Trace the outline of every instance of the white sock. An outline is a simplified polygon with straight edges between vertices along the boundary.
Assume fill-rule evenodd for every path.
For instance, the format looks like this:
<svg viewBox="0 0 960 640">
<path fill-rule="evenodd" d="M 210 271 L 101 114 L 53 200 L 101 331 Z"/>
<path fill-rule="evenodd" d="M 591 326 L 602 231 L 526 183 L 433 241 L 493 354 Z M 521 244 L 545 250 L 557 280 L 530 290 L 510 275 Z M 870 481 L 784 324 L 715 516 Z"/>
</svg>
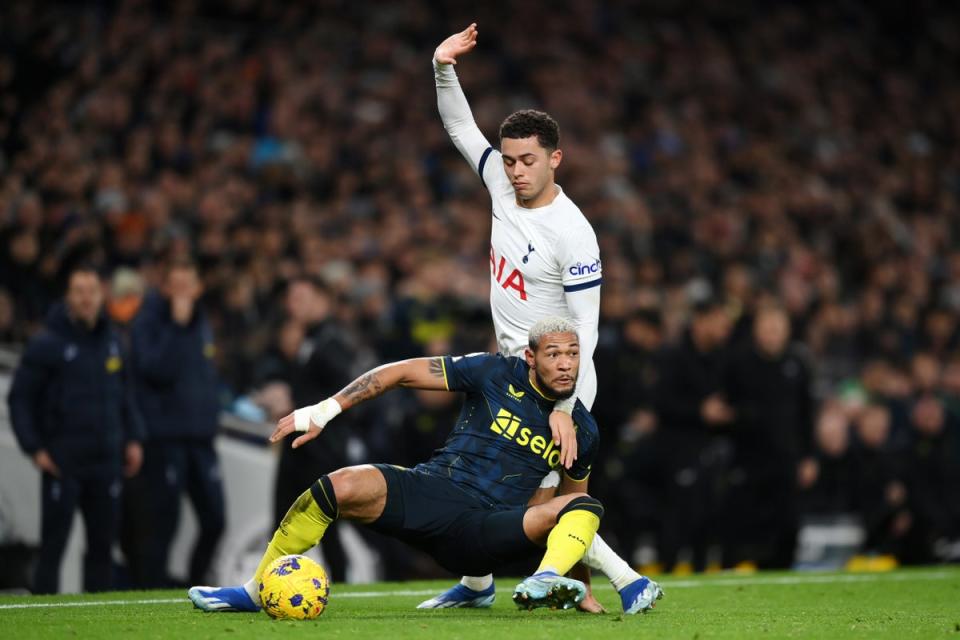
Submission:
<svg viewBox="0 0 960 640">
<path fill-rule="evenodd" d="M 586 566 L 600 571 L 608 577 L 615 589 L 619 591 L 642 576 L 631 568 L 629 564 L 615 553 L 598 534 L 594 536 L 593 542 L 584 555 L 582 561 Z"/>
<path fill-rule="evenodd" d="M 259 585 L 257 579 L 252 577 L 249 581 L 243 584 L 245 590 L 253 602 L 259 606 L 262 606 L 259 593 Z"/>
<path fill-rule="evenodd" d="M 487 576 L 477 577 L 463 576 L 461 580 L 462 585 L 475 591 L 482 591 L 490 587 L 493 583 L 493 578 L 492 574 L 485 575 Z"/>
</svg>

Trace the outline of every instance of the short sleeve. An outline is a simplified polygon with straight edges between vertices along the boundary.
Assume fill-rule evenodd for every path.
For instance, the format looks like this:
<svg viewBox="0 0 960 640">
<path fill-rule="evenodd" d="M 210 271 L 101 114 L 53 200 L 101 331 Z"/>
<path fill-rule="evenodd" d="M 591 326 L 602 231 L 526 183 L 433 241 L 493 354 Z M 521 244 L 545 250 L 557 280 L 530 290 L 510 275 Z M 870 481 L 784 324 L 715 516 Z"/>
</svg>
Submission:
<svg viewBox="0 0 960 640">
<path fill-rule="evenodd" d="M 602 281 L 602 265 L 598 243 L 593 229 L 586 225 L 582 228 L 577 228 L 574 233 L 568 234 L 563 239 L 558 255 L 562 272 L 562 283 L 565 292 L 572 292 L 599 286 Z"/>
<path fill-rule="evenodd" d="M 484 382 L 496 368 L 502 364 L 502 357 L 487 353 L 476 353 L 463 356 L 443 356 L 442 361 L 444 379 L 448 390 L 469 392 L 478 390 Z"/>
</svg>

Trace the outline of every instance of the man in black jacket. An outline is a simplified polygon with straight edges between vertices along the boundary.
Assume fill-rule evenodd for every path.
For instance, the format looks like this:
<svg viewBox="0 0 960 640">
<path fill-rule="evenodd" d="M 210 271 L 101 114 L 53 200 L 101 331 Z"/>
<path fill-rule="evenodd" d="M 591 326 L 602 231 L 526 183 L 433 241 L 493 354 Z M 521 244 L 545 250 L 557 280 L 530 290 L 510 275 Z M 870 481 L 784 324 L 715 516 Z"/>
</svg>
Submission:
<svg viewBox="0 0 960 640">
<path fill-rule="evenodd" d="M 725 514 L 730 525 L 727 564 L 750 562 L 764 568 L 787 568 L 792 565 L 799 526 L 799 487 L 808 488 L 816 479 L 817 467 L 813 454 L 814 401 L 812 395 L 812 375 L 804 352 L 790 342 L 790 321 L 785 310 L 778 307 L 767 307 L 758 311 L 753 322 L 753 340 L 732 354 L 724 371 L 724 393 L 736 416 L 731 429 L 735 444 L 735 463 L 730 477 L 731 485 L 730 499 Z"/>
<path fill-rule="evenodd" d="M 692 551 L 691 561 L 697 569 L 705 569 L 707 548 L 716 534 L 713 519 L 718 506 L 716 490 L 722 459 L 714 431 L 732 420 L 732 411 L 719 394 L 725 350 L 731 329 L 731 321 L 719 299 L 709 297 L 696 302 L 691 323 L 681 342 L 663 353 L 653 399 L 658 421 L 655 442 L 664 482 L 662 524 L 660 539 L 660 560 L 668 569 L 676 564 L 680 551 Z"/>
<path fill-rule="evenodd" d="M 84 571 L 84 589 L 90 592 L 112 588 L 111 549 L 117 534 L 121 504 L 122 475 L 132 476 L 138 472 L 142 458 L 143 423 L 132 396 L 124 348 L 103 312 L 103 286 L 95 269 L 80 266 L 69 274 L 65 304 L 52 308 L 45 329 L 30 341 L 16 371 L 8 398 L 11 420 L 20 446 L 42 472 L 42 506 L 41 549 L 33 589 L 38 593 L 58 592 L 60 566 L 76 507 L 80 507 L 85 523 L 87 543 Z"/>
<path fill-rule="evenodd" d="M 302 276 L 288 282 L 285 301 L 288 320 L 302 328 L 302 336 L 294 357 L 276 377 L 289 384 L 294 406 L 302 406 L 336 392 L 344 382 L 373 365 L 372 356 L 361 349 L 354 337 L 333 315 L 333 302 L 331 295 L 321 283 L 311 278 Z M 349 451 L 358 449 L 359 440 L 350 441 L 352 428 L 342 428 L 331 431 L 329 440 L 296 449 L 286 447 L 282 449 L 276 477 L 274 509 L 275 522 L 279 524 L 291 503 L 318 477 L 347 465 L 366 461 L 366 455 L 359 458 L 348 455 Z M 323 539 L 323 555 L 334 582 L 345 582 L 347 558 L 337 531 Z"/>
<path fill-rule="evenodd" d="M 591 411 L 605 430 L 598 457 L 606 462 L 602 468 L 593 472 L 591 482 L 595 492 L 618 504 L 629 504 L 630 508 L 613 510 L 605 514 L 604 526 L 624 550 L 633 550 L 642 538 L 655 536 L 661 525 L 659 455 L 656 443 L 657 422 L 654 407 L 655 391 L 658 374 L 657 363 L 662 343 L 661 317 L 655 310 L 636 310 L 616 330 L 616 339 L 599 344 L 594 357 L 598 378 L 599 401 Z"/>
<path fill-rule="evenodd" d="M 169 548 L 178 526 L 181 494 L 186 490 L 197 515 L 200 531 L 190 562 L 190 581 L 198 581 L 204 578 L 225 525 L 225 505 L 218 458 L 213 445 L 218 425 L 219 403 L 219 380 L 214 364 L 215 349 L 210 326 L 198 302 L 203 290 L 195 266 L 188 262 L 175 262 L 167 267 L 161 291 L 148 293 L 132 327 L 132 344 L 138 396 L 147 427 L 148 441 L 145 458 L 145 472 L 153 519 L 151 540 L 144 551 L 143 565 L 150 586 L 163 586 L 167 581 Z"/>
</svg>

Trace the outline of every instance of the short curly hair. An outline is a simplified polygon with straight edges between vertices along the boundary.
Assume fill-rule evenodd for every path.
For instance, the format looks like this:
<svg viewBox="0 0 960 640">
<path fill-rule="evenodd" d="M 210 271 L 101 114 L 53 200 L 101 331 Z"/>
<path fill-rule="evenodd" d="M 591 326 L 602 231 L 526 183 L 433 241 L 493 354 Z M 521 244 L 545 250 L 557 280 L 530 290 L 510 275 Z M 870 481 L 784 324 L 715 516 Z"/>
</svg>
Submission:
<svg viewBox="0 0 960 640">
<path fill-rule="evenodd" d="M 567 333 L 571 333 L 578 336 L 577 328 L 574 322 L 567 318 L 560 316 L 547 316 L 539 320 L 532 325 L 528 332 L 528 345 L 531 350 L 536 351 L 544 337 L 549 334 Z"/>
<path fill-rule="evenodd" d="M 539 144 L 546 149 L 552 151 L 558 148 L 559 142 L 559 125 L 549 114 L 536 110 L 529 109 L 518 111 L 508 116 L 500 126 L 499 135 L 501 142 L 504 138 L 521 139 L 536 136 Z"/>
</svg>

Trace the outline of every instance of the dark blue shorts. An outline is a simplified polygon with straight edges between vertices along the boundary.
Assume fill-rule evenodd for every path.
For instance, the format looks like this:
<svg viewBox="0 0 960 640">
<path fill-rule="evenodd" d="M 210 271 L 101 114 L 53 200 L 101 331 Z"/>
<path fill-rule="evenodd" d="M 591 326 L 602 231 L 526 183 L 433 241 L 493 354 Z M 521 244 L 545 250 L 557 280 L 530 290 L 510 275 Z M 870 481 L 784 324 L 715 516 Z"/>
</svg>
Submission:
<svg viewBox="0 0 960 640">
<path fill-rule="evenodd" d="M 378 464 L 377 468 L 384 474 L 387 487 L 387 496 L 383 514 L 370 525 L 372 529 L 403 541 L 429 554 L 444 568 L 458 575 L 482 576 L 492 572 L 502 565 L 539 556 L 544 552 L 523 533 L 523 517 L 528 506 L 509 508 L 492 508 L 462 489 L 449 479 L 420 471 Z"/>
</svg>

